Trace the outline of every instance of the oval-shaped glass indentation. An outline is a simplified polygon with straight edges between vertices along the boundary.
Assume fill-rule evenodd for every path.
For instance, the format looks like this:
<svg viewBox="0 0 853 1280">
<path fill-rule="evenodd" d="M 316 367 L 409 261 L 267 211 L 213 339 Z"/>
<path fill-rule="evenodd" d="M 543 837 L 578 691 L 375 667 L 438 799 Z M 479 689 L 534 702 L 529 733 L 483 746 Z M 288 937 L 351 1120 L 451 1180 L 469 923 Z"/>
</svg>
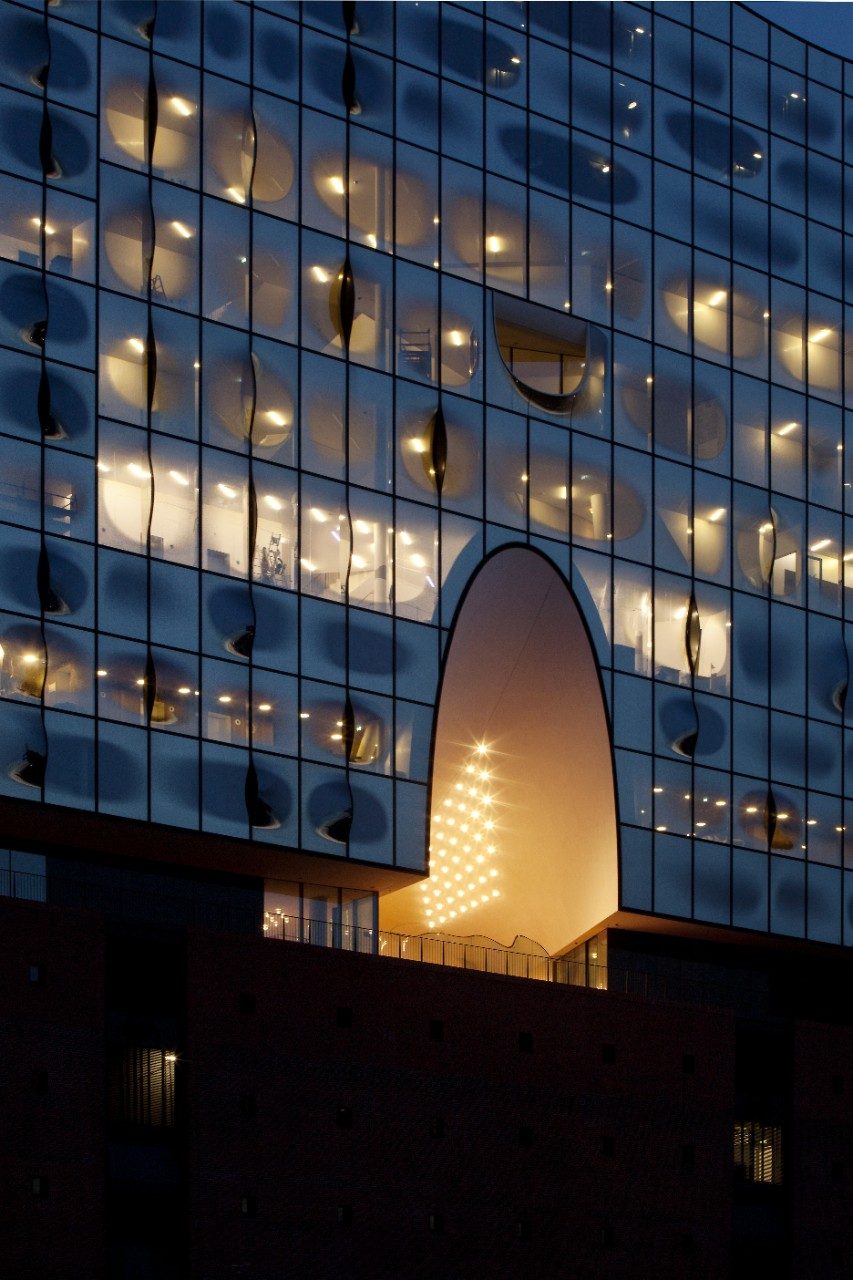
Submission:
<svg viewBox="0 0 853 1280">
<path fill-rule="evenodd" d="M 294 164 L 292 152 L 284 137 L 265 120 L 259 117 L 255 123 L 246 115 L 236 112 L 219 114 L 210 122 L 209 159 L 215 173 L 222 183 L 226 196 L 243 205 L 248 199 L 250 182 L 253 202 L 257 204 L 276 204 L 290 192 L 294 177 Z M 254 159 L 254 177 L 251 171 Z"/>
<path fill-rule="evenodd" d="M 802 314 L 792 312 L 773 317 L 774 356 L 789 375 L 798 382 L 807 380 L 811 391 L 829 393 L 837 392 L 841 389 L 842 366 L 842 338 L 840 327 L 834 318 L 824 320 L 813 314 L 806 325 Z"/>
<path fill-rule="evenodd" d="M 568 413 L 585 376 L 589 347 L 589 328 L 586 323 L 504 295 L 493 293 L 493 312 L 495 335 L 503 363 L 520 393 L 539 407 L 553 413 Z"/>
<path fill-rule="evenodd" d="M 769 789 L 765 792 L 759 791 L 749 792 L 742 797 L 738 813 L 741 827 L 752 842 L 766 845 L 774 851 L 785 852 L 800 846 L 802 831 L 802 819 L 796 807 L 787 796 Z"/>
<path fill-rule="evenodd" d="M 396 230 L 398 246 L 412 246 L 424 242 L 434 234 L 433 215 L 434 196 L 430 196 L 427 184 L 416 176 L 401 169 L 395 173 L 390 165 L 384 165 L 375 159 L 353 153 L 350 160 L 349 181 L 349 218 L 351 228 L 360 233 L 368 247 L 375 248 L 384 244 L 389 234 L 388 215 L 396 180 L 398 195 L 398 219 Z M 323 205 L 339 219 L 344 220 L 346 186 L 339 152 L 317 154 L 312 166 L 312 183 Z"/>
<path fill-rule="evenodd" d="M 261 363 L 253 353 L 254 379 L 249 359 L 236 357 L 218 362 L 211 377 L 210 405 L 215 417 L 232 437 L 247 440 L 251 431 L 253 445 L 257 448 L 277 448 L 289 438 L 293 427 L 293 401 L 291 393 L 280 378 Z"/>
<path fill-rule="evenodd" d="M 152 162 L 155 168 L 166 171 L 176 171 L 184 169 L 192 158 L 196 144 L 198 110 L 196 104 L 186 99 L 169 95 L 161 88 L 158 98 L 158 113 L 156 133 L 154 140 Z M 140 165 L 146 164 L 147 116 L 147 87 L 139 81 L 127 78 L 115 80 L 106 94 L 105 118 L 107 127 L 116 145 Z"/>
<path fill-rule="evenodd" d="M 770 583 L 775 554 L 775 532 L 771 511 L 764 517 L 757 517 L 741 522 L 735 535 L 735 551 L 738 563 L 747 580 L 755 587 L 761 588 Z"/>
<path fill-rule="evenodd" d="M 153 246 L 148 211 L 144 205 L 130 206 L 111 215 L 105 224 L 103 239 L 104 250 L 110 266 L 120 280 L 135 292 L 146 294 L 150 275 L 152 292 L 163 301 L 174 302 L 186 296 L 196 278 L 196 228 L 178 219 L 159 219 L 156 226 L 156 242 Z"/>
<path fill-rule="evenodd" d="M 611 485 L 610 476 L 604 471 L 584 463 L 582 469 L 577 469 L 570 487 L 570 513 L 572 537 L 576 539 L 604 543 L 633 538 L 642 526 L 646 515 L 642 497 L 627 483 L 619 478 Z M 547 456 L 538 451 L 535 458 L 531 457 L 530 518 L 547 528 L 562 531 L 566 529 L 566 508 L 569 502 L 565 457 L 556 454 Z M 507 478 L 517 481 L 517 477 L 509 475 L 509 462 Z"/>
<path fill-rule="evenodd" d="M 518 125 L 505 125 L 499 131 L 500 143 L 507 158 L 520 174 L 528 172 L 537 185 L 545 185 L 563 191 L 571 190 L 574 195 L 601 203 L 625 204 L 634 199 L 638 192 L 638 183 L 633 174 L 614 163 L 606 145 L 597 150 L 577 141 L 570 142 L 565 134 L 535 126 L 528 130 Z"/>
<path fill-rule="evenodd" d="M 622 403 L 629 421 L 644 434 L 648 434 L 651 426 L 658 446 L 686 456 L 709 460 L 718 456 L 725 445 L 727 426 L 725 407 L 716 395 L 698 382 L 692 388 L 688 381 L 666 375 L 655 377 L 626 375 L 622 385 Z"/>
<path fill-rule="evenodd" d="M 45 653 L 40 631 L 37 623 L 12 623 L 4 629 L 2 636 L 0 663 L 0 675 L 3 695 L 7 697 L 22 697 L 28 699 L 40 699 L 44 685 L 45 675 Z"/>
<path fill-rule="evenodd" d="M 731 343 L 732 355 L 739 360 L 755 359 L 765 351 L 768 320 L 762 302 L 744 290 L 731 290 L 717 280 L 679 275 L 667 278 L 662 285 L 662 297 L 668 316 L 680 331 L 688 335 L 692 329 L 696 343 L 723 354 L 727 354 Z"/>
<path fill-rule="evenodd" d="M 702 636 L 701 621 L 695 596 L 691 593 L 685 624 L 685 648 L 688 665 L 691 675 L 696 675 L 698 671 Z"/>
<path fill-rule="evenodd" d="M 323 756 L 346 757 L 351 765 L 369 765 L 376 762 L 383 750 L 386 736 L 384 726 L 380 718 L 360 705 L 357 698 L 342 707 L 340 703 L 332 700 L 319 701 L 312 703 L 311 716 L 303 725 L 303 734 L 314 746 L 314 752 Z"/>
<path fill-rule="evenodd" d="M 436 329 L 436 312 L 433 305 L 410 302 L 401 314 L 398 308 L 398 369 L 401 374 L 437 383 L 440 375 L 442 386 L 450 388 L 466 385 L 477 372 L 480 355 L 480 344 L 476 326 L 462 314 L 449 308 L 443 308 L 440 334 Z"/>
<path fill-rule="evenodd" d="M 697 112 L 696 119 L 687 111 L 670 111 L 665 118 L 666 127 L 670 137 L 683 154 L 721 175 L 735 175 L 740 179 L 758 176 L 762 171 L 764 160 L 760 140 L 741 125 L 730 125 L 720 117 L 704 112 Z"/>
<path fill-rule="evenodd" d="M 451 410 L 444 414 L 445 444 L 442 495 L 444 499 L 457 499 L 475 491 L 480 478 L 481 458 L 479 443 L 470 427 L 455 420 Z M 424 423 L 422 418 L 416 421 L 411 416 L 405 420 L 400 435 L 400 455 L 407 474 L 420 491 L 434 493 L 437 487 L 434 474 L 435 430 L 435 414 Z"/>
</svg>

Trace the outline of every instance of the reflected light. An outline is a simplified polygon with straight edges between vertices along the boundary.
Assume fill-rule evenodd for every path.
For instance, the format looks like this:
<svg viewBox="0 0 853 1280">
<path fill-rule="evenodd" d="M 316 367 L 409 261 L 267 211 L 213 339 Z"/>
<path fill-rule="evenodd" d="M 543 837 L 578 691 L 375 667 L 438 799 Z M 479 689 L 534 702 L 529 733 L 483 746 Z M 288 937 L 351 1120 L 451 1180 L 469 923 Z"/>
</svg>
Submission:
<svg viewBox="0 0 853 1280">
<path fill-rule="evenodd" d="M 311 274 L 316 281 L 322 284 L 328 283 L 330 276 L 322 267 L 318 265 L 311 266 Z"/>
<path fill-rule="evenodd" d="M 172 478 L 174 482 L 183 487 L 189 487 L 189 480 L 183 474 L 176 470 L 170 470 L 168 474 Z"/>
<path fill-rule="evenodd" d="M 264 496 L 264 501 L 273 511 L 280 511 L 283 505 L 280 500 L 273 495 L 268 494 Z"/>
<path fill-rule="evenodd" d="M 503 247 L 503 240 L 498 235 L 490 235 L 486 237 L 486 248 L 491 253 L 499 253 Z"/>
<path fill-rule="evenodd" d="M 236 498 L 237 494 L 236 490 L 224 483 L 218 483 L 217 488 L 222 495 L 228 499 Z"/>
<path fill-rule="evenodd" d="M 727 296 L 727 291 L 721 289 L 714 292 L 708 300 L 710 306 L 718 306 L 726 300 Z"/>
<path fill-rule="evenodd" d="M 831 545 L 831 539 L 827 538 L 819 540 L 810 547 L 810 552 L 817 552 L 825 549 Z"/>
<path fill-rule="evenodd" d="M 218 702 L 222 704 L 230 704 L 232 700 L 231 696 L 227 694 L 219 695 Z"/>
<path fill-rule="evenodd" d="M 143 467 L 136 463 L 134 462 L 128 464 L 127 469 L 131 474 L 138 478 L 146 480 L 150 478 L 150 473 L 148 469 Z"/>
<path fill-rule="evenodd" d="M 193 115 L 195 109 L 193 105 L 179 97 L 175 96 L 170 99 L 170 104 L 175 112 L 182 117 L 187 118 Z"/>
<path fill-rule="evenodd" d="M 814 333 L 809 340 L 813 342 L 819 342 L 823 341 L 830 336 L 833 331 L 829 328 L 822 328 Z"/>
<path fill-rule="evenodd" d="M 337 175 L 334 175 L 328 179 L 328 184 L 333 191 L 338 195 L 344 195 L 345 189 L 343 178 Z"/>
<path fill-rule="evenodd" d="M 285 427 L 287 424 L 287 418 L 283 414 L 276 410 L 267 410 L 266 415 L 273 425 L 279 427 Z"/>
<path fill-rule="evenodd" d="M 128 339 L 128 345 L 135 351 L 140 354 L 144 353 L 145 347 L 143 340 L 137 337 L 132 337 Z"/>
<path fill-rule="evenodd" d="M 456 347 L 461 347 L 464 342 L 464 334 L 459 330 L 454 329 L 449 332 L 449 338 L 452 345 Z"/>
<path fill-rule="evenodd" d="M 171 224 L 176 233 L 181 237 L 185 239 L 189 239 L 193 237 L 194 231 L 181 222 L 174 219 Z"/>
<path fill-rule="evenodd" d="M 708 518 L 711 522 L 716 522 L 722 519 L 726 513 L 726 508 L 720 507 L 711 513 Z"/>
<path fill-rule="evenodd" d="M 800 425 L 797 421 L 793 421 L 786 424 L 778 430 L 777 434 L 781 436 L 788 435 Z"/>
<path fill-rule="evenodd" d="M 233 186 L 226 188 L 226 194 L 231 197 L 231 199 L 240 204 L 245 204 L 246 200 L 245 194 L 237 188 Z"/>
</svg>

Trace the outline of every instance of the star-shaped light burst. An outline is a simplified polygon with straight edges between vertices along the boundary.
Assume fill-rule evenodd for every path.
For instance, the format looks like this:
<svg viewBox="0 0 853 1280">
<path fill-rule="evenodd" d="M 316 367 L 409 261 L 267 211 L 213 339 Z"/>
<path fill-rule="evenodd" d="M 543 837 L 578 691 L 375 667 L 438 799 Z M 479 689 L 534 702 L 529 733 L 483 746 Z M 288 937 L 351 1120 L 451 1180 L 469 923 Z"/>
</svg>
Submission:
<svg viewBox="0 0 853 1280">
<path fill-rule="evenodd" d="M 447 925 L 454 927 L 501 895 L 496 883 L 498 872 L 495 862 L 497 853 L 495 807 L 490 750 L 486 743 L 480 742 L 469 753 L 447 795 L 439 797 L 432 814 L 430 856 L 431 862 L 430 877 L 421 884 L 421 904 L 428 928 L 435 929 Z"/>
</svg>

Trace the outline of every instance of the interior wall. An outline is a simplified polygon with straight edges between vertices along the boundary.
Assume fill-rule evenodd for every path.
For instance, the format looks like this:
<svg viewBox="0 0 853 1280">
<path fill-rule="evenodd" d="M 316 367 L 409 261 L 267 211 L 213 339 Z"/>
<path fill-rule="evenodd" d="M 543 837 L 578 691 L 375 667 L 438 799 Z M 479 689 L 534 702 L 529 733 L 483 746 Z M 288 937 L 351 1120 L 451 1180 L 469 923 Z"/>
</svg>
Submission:
<svg viewBox="0 0 853 1280">
<path fill-rule="evenodd" d="M 452 638 L 439 704 L 432 784 L 430 880 L 383 897 L 380 906 L 381 927 L 395 931 L 483 936 L 509 946 L 518 934 L 533 939 L 553 954 L 562 950 L 618 908 L 617 833 L 614 780 L 606 716 L 594 657 L 578 609 L 560 576 L 546 560 L 526 548 L 510 548 L 489 559 L 470 587 Z M 465 764 L 486 761 L 495 827 L 486 834 L 495 851 L 474 867 L 473 880 L 486 870 L 486 900 L 450 916 L 444 886 L 453 884 L 457 869 L 467 882 L 464 854 L 459 865 L 438 854 L 436 817 L 449 797 L 455 803 L 458 781 L 467 787 Z M 433 904 L 443 902 L 444 924 Z M 477 744 L 486 744 L 486 755 L 476 755 Z"/>
</svg>

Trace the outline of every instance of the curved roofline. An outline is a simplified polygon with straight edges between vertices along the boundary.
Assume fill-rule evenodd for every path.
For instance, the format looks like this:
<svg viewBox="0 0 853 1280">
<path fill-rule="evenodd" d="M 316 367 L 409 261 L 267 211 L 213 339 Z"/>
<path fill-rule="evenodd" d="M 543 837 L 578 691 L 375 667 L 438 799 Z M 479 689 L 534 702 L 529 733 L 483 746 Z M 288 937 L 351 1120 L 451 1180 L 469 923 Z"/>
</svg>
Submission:
<svg viewBox="0 0 853 1280">
<path fill-rule="evenodd" d="M 784 25 L 769 18 L 755 9 L 749 3 L 738 2 L 737 7 L 741 8 L 766 25 L 779 31 L 802 44 L 823 54 L 838 60 L 841 64 L 853 68 L 853 56 L 849 57 L 789 30 Z M 836 0 L 840 8 L 848 0 Z"/>
</svg>

